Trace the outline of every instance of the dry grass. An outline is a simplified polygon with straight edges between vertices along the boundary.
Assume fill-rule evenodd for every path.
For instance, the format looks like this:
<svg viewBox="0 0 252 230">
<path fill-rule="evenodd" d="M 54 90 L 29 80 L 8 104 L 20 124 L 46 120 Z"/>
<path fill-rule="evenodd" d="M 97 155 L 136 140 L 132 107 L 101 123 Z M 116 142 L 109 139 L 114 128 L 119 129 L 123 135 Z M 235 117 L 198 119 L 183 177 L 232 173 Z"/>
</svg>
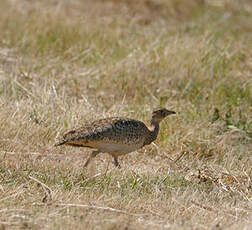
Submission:
<svg viewBox="0 0 252 230">
<path fill-rule="evenodd" d="M 252 225 L 252 150 L 252 23 L 252 5 L 250 0 L 232 1 L 141 0 L 137 1 L 95 0 L 49 1 L 3 0 L 0 9 L 0 178 L 0 229 L 106 229 L 110 230 L 125 229 L 250 229 Z M 59 134 L 70 128 L 77 127 L 87 120 L 116 115 L 126 116 L 148 121 L 152 107 L 163 106 L 178 112 L 177 117 L 169 117 L 161 126 L 160 134 L 156 143 L 120 159 L 122 169 L 115 169 L 109 156 L 105 154 L 94 159 L 88 169 L 83 170 L 82 165 L 89 150 L 66 147 L 52 148 Z"/>
</svg>

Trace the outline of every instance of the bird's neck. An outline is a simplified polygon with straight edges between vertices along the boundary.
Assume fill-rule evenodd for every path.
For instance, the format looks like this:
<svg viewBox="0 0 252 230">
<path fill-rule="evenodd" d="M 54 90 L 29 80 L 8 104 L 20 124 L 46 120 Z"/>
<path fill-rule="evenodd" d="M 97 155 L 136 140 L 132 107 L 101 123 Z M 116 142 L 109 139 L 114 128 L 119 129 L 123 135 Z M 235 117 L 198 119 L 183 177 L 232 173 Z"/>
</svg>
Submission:
<svg viewBox="0 0 252 230">
<path fill-rule="evenodd" d="M 149 144 L 154 141 L 157 137 L 159 130 L 159 122 L 158 122 L 151 120 L 150 123 L 149 131 L 149 135 L 145 142 L 145 145 Z"/>
</svg>

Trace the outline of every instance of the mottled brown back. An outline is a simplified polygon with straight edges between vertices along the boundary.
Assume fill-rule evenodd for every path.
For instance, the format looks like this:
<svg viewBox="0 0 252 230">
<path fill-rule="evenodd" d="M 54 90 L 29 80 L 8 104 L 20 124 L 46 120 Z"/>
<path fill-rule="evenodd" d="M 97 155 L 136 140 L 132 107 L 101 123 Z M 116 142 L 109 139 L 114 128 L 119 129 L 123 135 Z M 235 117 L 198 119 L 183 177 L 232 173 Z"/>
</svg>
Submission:
<svg viewBox="0 0 252 230">
<path fill-rule="evenodd" d="M 132 145 L 136 145 L 140 143 L 144 143 L 146 136 L 149 135 L 149 131 L 143 122 L 132 119 L 116 117 L 98 120 L 97 120 L 78 129 L 70 131 L 64 134 L 62 139 L 57 145 L 65 144 L 79 146 L 88 147 L 92 147 L 93 143 L 101 141 L 107 143 L 112 143 L 110 144 L 116 143 Z"/>
</svg>

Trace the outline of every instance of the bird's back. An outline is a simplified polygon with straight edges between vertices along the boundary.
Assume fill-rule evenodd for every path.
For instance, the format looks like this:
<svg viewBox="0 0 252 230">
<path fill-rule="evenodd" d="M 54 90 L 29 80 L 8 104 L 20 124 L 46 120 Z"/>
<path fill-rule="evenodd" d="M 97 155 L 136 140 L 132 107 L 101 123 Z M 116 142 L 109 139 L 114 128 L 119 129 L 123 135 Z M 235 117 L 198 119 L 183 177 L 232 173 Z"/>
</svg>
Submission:
<svg viewBox="0 0 252 230">
<path fill-rule="evenodd" d="M 65 144 L 69 145 L 95 148 L 99 149 L 103 151 L 114 152 L 129 152 L 139 148 L 143 146 L 147 135 L 148 135 L 148 130 L 143 122 L 132 119 L 116 117 L 111 118 L 103 119 L 95 121 L 80 128 L 75 130 L 70 131 L 63 135 L 63 140 L 58 144 Z"/>
</svg>

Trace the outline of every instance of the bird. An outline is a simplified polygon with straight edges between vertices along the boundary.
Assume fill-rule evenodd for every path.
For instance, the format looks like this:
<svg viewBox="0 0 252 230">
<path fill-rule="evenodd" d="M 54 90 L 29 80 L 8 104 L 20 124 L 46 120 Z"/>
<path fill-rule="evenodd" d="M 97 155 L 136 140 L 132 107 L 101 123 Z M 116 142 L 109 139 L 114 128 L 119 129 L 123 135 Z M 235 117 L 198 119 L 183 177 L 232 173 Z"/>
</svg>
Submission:
<svg viewBox="0 0 252 230">
<path fill-rule="evenodd" d="M 113 157 L 115 166 L 120 168 L 121 167 L 118 161 L 118 157 L 129 153 L 137 150 L 143 147 L 143 146 L 151 144 L 157 138 L 159 131 L 159 125 L 162 120 L 169 115 L 176 114 L 176 112 L 169 110 L 165 108 L 159 108 L 153 110 L 149 126 L 147 126 L 141 121 L 133 119 L 122 117 L 111 117 L 93 121 L 93 122 L 85 124 L 81 127 L 74 130 L 69 131 L 62 135 L 61 140 L 54 145 L 56 146 L 67 145 L 77 147 L 85 147 L 89 148 L 94 149 L 89 156 L 84 164 L 84 168 L 87 167 L 91 159 L 95 157 L 100 153 L 108 153 Z"/>
</svg>

